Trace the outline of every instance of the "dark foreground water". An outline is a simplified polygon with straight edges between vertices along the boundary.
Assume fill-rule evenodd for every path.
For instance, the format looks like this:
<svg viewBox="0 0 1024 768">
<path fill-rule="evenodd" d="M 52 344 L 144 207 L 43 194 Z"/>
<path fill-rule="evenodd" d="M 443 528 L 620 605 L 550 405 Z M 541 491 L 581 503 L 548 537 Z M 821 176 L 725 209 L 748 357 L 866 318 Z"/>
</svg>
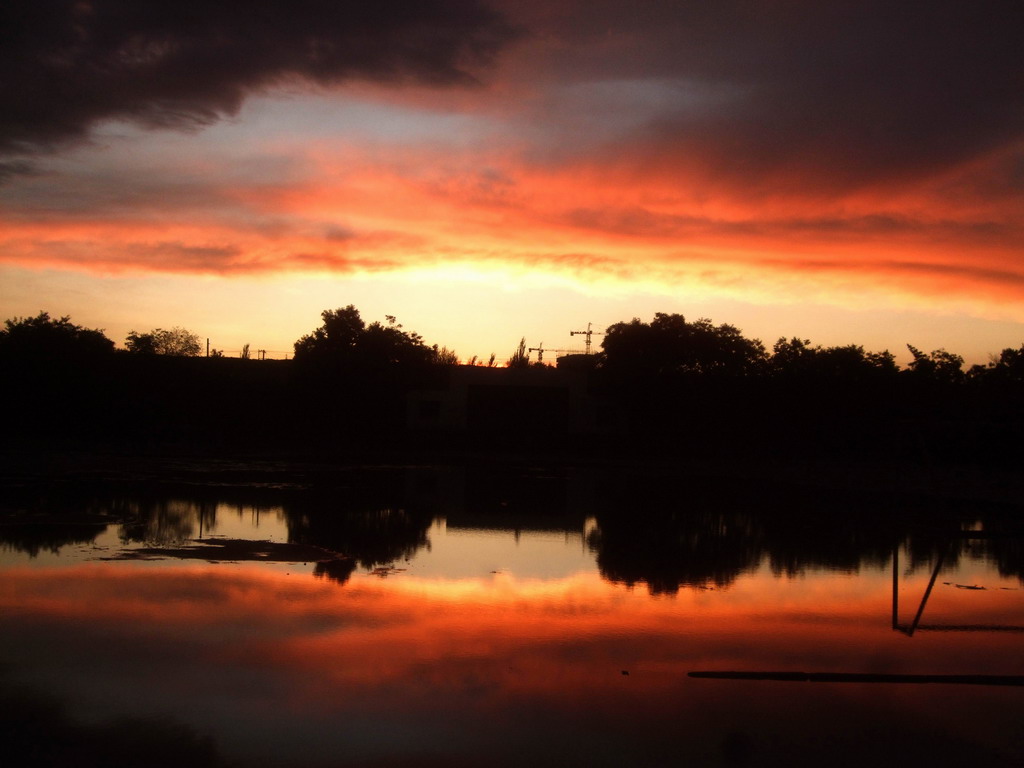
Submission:
<svg viewBox="0 0 1024 768">
<path fill-rule="evenodd" d="M 177 486 L 91 484 L 86 487 L 20 489 L 0 525 L 0 693 L 5 764 L 74 765 L 429 766 L 895 765 L 1024 765 L 1024 603 L 1018 509 L 940 508 L 934 515 L 904 514 L 906 505 L 827 496 L 796 499 L 782 489 L 695 487 L 678 478 L 608 480 L 605 472 L 524 470 L 498 476 L 463 470 L 353 470 L 326 487 Z"/>
</svg>

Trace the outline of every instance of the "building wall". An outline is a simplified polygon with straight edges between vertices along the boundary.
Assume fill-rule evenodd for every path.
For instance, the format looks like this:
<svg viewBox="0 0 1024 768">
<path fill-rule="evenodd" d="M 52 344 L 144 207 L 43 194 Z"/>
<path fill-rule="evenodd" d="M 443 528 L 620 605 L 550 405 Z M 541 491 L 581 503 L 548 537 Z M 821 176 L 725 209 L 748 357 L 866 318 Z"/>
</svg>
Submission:
<svg viewBox="0 0 1024 768">
<path fill-rule="evenodd" d="M 408 404 L 408 423 L 411 429 L 426 430 L 434 429 L 479 432 L 532 432 L 547 434 L 587 433 L 595 430 L 594 404 L 586 391 L 586 376 L 576 372 L 567 372 L 549 368 L 514 369 L 460 366 L 452 368 L 447 389 L 417 391 L 410 394 Z"/>
</svg>

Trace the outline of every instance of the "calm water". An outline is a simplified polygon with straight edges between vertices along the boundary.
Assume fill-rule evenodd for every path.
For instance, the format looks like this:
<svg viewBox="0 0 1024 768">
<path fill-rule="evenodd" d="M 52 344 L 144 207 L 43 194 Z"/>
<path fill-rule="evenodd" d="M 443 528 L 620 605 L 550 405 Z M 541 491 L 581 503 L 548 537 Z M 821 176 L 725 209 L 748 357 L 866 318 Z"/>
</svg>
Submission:
<svg viewBox="0 0 1024 768">
<path fill-rule="evenodd" d="M 139 764 L 346 765 L 753 765 L 1024 764 L 1024 686 L 914 682 L 884 676 L 977 675 L 989 683 L 1024 675 L 1024 565 L 1013 512 L 946 508 L 925 524 L 898 504 L 886 509 L 859 499 L 800 497 L 781 490 L 692 487 L 676 479 L 629 478 L 609 485 L 603 472 L 354 471 L 325 487 L 83 488 L 20 494 L 0 528 L 0 668 L 7 743 L 40 744 L 40 764 L 92 764 L 81 755 L 132 754 Z M 794 672 L 866 675 L 849 682 L 705 679 L 692 672 Z"/>
</svg>

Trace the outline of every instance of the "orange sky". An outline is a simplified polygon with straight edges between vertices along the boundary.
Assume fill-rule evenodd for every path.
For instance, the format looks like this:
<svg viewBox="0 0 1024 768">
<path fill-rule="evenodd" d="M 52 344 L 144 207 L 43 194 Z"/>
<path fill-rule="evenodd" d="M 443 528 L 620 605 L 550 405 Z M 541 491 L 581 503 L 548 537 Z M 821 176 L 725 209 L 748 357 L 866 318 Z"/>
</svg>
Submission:
<svg viewBox="0 0 1024 768">
<path fill-rule="evenodd" d="M 245 343 L 281 353 L 317 324 L 320 310 L 354 303 L 370 321 L 391 313 L 428 340 L 470 355 L 507 357 L 521 336 L 550 348 L 578 346 L 568 331 L 667 311 L 730 323 L 770 344 L 781 335 L 889 349 L 905 360 L 905 343 L 928 349 L 944 346 L 975 362 L 1024 340 L 1024 85 L 1006 11 L 939 3 L 911 17 L 882 3 L 835 8 L 800 2 L 783 6 L 730 2 L 703 11 L 687 4 L 563 3 L 432 2 L 425 19 L 381 16 L 352 39 L 344 15 L 305 1 L 275 8 L 288 23 L 225 30 L 220 16 L 174 19 L 154 10 L 137 18 L 67 9 L 20 20 L 21 43 L 0 65 L 40 74 L 0 93 L 22 105 L 0 128 L 0 305 L 6 317 L 48 310 L 123 339 L 128 330 L 183 324 L 230 353 Z M 60 59 L 67 12 L 82 39 Z M 309 54 L 309 35 L 330 41 L 329 53 Z"/>
</svg>

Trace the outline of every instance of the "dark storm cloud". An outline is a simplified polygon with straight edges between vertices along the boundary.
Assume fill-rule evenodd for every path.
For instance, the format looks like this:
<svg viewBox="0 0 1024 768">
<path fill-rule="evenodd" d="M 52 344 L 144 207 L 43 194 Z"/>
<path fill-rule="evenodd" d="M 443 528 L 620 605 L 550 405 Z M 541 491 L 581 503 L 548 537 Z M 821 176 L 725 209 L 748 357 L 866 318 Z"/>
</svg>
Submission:
<svg viewBox="0 0 1024 768">
<path fill-rule="evenodd" d="M 697 83 L 724 95 L 710 110 L 694 110 L 692 104 L 663 105 L 644 131 L 627 136 L 611 150 L 618 157 L 646 156 L 669 174 L 677 166 L 712 168 L 719 177 L 754 179 L 761 175 L 776 192 L 789 176 L 795 188 L 807 183 L 840 187 L 881 178 L 896 180 L 983 153 L 1024 137 L 1024 57 L 1021 53 L 1024 5 L 1017 0 L 995 1 L 932 0 L 928 2 L 785 0 L 720 0 L 716 2 L 618 2 L 593 0 L 556 15 L 534 11 L 531 15 L 567 44 L 553 50 L 551 65 L 577 79 L 662 78 Z"/>
<path fill-rule="evenodd" d="M 31 175 L 34 171 L 32 164 L 24 160 L 12 160 L 8 161 L 0 161 L 0 185 L 11 177 L 22 175 Z"/>
<path fill-rule="evenodd" d="M 0 154 L 24 153 L 50 148 L 86 135 L 93 125 L 106 118 L 130 119 L 142 125 L 186 127 L 207 124 L 237 111 L 246 96 L 256 89 L 294 78 L 326 85 L 348 78 L 445 84 L 473 82 L 472 69 L 486 64 L 515 34 L 510 26 L 476 0 L 379 0 L 372 2 L 326 0 L 7 0 L 0 5 Z"/>
</svg>

